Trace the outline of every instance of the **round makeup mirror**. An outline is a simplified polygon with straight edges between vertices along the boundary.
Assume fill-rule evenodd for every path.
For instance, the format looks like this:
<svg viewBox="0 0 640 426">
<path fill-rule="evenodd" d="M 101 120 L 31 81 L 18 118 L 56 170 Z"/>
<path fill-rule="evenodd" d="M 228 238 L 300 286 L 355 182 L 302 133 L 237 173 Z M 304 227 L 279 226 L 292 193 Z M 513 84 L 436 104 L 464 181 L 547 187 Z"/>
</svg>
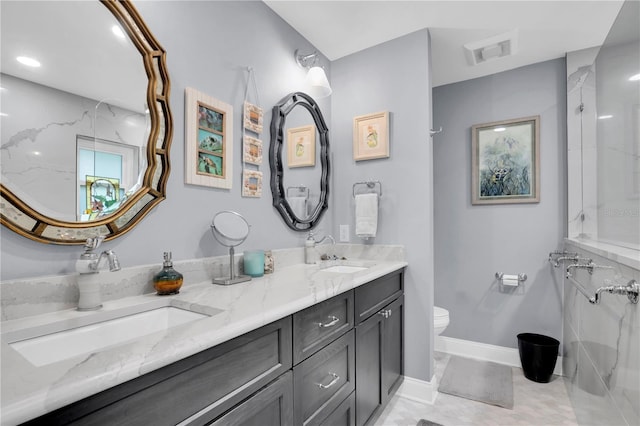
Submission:
<svg viewBox="0 0 640 426">
<path fill-rule="evenodd" d="M 216 214 L 212 221 L 211 228 L 214 238 L 221 244 L 229 248 L 230 265 L 229 266 L 229 277 L 214 278 L 213 283 L 215 284 L 228 285 L 251 280 L 251 276 L 241 275 L 236 275 L 234 269 L 234 248 L 244 242 L 249 234 L 250 226 L 244 217 L 238 213 L 233 211 L 221 211 Z"/>
</svg>

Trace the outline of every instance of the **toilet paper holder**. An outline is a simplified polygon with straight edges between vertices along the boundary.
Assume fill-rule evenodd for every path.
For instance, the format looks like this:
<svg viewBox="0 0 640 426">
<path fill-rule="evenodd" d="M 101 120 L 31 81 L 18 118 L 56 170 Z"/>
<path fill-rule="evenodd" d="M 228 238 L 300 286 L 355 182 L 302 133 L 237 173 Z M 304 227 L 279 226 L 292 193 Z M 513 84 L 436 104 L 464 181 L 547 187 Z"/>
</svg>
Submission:
<svg viewBox="0 0 640 426">
<path fill-rule="evenodd" d="M 501 272 L 496 272 L 495 277 L 501 285 L 506 286 L 510 286 L 515 287 L 527 280 L 527 275 L 523 273 L 518 274 L 514 275 L 505 274 Z"/>
</svg>

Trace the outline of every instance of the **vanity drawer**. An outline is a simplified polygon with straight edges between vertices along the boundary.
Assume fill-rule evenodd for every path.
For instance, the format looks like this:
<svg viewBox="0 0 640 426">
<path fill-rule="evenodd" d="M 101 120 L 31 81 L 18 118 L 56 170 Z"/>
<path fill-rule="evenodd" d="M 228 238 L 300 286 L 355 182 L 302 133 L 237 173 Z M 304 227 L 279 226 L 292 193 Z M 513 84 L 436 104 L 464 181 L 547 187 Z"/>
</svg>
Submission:
<svg viewBox="0 0 640 426">
<path fill-rule="evenodd" d="M 352 392 L 350 396 L 346 399 L 322 422 L 320 426 L 355 426 L 355 417 L 356 403 L 355 392 Z"/>
<path fill-rule="evenodd" d="M 353 327 L 354 296 L 352 290 L 339 295 L 299 312 L 293 314 L 293 361 L 294 365 L 298 364 L 321 348 Z"/>
<path fill-rule="evenodd" d="M 300 364 L 294 367 L 294 424 L 304 426 L 320 425 L 355 389 L 355 331 L 351 330 L 341 337 Z"/>
<path fill-rule="evenodd" d="M 291 368 L 291 316 L 280 320 L 165 367 L 55 411 L 32 421 L 27 424 L 52 425 L 63 424 L 86 425 L 147 425 L 176 424 L 203 425 L 216 418 Z"/>
<path fill-rule="evenodd" d="M 403 293 L 404 269 L 403 269 L 386 275 L 359 287 L 355 288 L 355 323 L 357 325 L 379 311 L 386 305 L 395 299 Z"/>
<path fill-rule="evenodd" d="M 288 426 L 293 424 L 293 392 L 292 373 L 289 371 L 261 390 L 247 400 L 231 410 L 207 426 Z"/>
</svg>

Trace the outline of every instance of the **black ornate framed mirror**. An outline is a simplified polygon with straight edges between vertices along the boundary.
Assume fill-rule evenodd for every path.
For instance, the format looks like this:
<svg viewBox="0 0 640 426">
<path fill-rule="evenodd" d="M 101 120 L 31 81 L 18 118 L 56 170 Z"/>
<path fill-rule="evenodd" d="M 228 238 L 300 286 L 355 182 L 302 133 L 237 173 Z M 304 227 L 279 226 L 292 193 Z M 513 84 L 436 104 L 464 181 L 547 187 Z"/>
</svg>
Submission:
<svg viewBox="0 0 640 426">
<path fill-rule="evenodd" d="M 2 146 L 2 182 L 0 186 L 0 220 L 3 225 L 21 235 L 38 242 L 60 244 L 83 244 L 88 237 L 103 236 L 108 241 L 131 230 L 151 209 L 165 198 L 170 167 L 169 155 L 172 133 L 172 119 L 169 104 L 170 84 L 163 50 L 131 2 L 123 0 L 76 2 L 2 2 Z M 30 67 L 15 60 L 20 55 L 38 58 L 42 66 Z"/>
<path fill-rule="evenodd" d="M 301 92 L 295 92 L 286 96 L 274 107 L 271 124 L 271 142 L 269 152 L 269 158 L 271 173 L 271 188 L 274 206 L 278 211 L 289 228 L 301 232 L 313 229 L 317 224 L 328 207 L 330 163 L 328 130 L 320 108 L 310 96 Z"/>
</svg>

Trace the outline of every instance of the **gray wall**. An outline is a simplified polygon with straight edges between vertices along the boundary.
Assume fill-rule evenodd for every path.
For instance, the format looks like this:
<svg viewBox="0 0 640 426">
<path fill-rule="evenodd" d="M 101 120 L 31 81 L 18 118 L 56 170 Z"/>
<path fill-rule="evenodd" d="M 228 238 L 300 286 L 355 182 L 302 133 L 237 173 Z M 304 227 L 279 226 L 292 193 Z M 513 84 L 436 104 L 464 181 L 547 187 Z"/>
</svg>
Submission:
<svg viewBox="0 0 640 426">
<path fill-rule="evenodd" d="M 517 347 L 517 334 L 523 332 L 541 333 L 562 340 L 562 275 L 547 262 L 548 252 L 562 248 L 566 219 L 566 72 L 564 59 L 556 59 L 485 77 L 438 87 L 433 89 L 434 123 L 445 130 L 434 138 L 435 272 L 435 305 L 449 309 L 450 324 L 443 334 L 445 336 L 513 348 Z M 541 200 L 538 204 L 472 206 L 470 193 L 471 179 L 471 125 L 534 115 L 540 115 Z M 500 288 L 494 276 L 497 271 L 509 274 L 527 273 L 528 280 L 513 292 L 506 292 Z"/>
<path fill-rule="evenodd" d="M 331 148 L 334 158 L 335 235 L 340 224 L 350 225 L 352 243 L 363 241 L 354 235 L 354 205 L 352 193 L 352 183 L 368 180 L 381 181 L 383 195 L 380 201 L 378 231 L 372 243 L 379 244 L 403 244 L 409 264 L 405 277 L 406 328 L 405 333 L 406 344 L 405 365 L 407 375 L 422 380 L 430 380 L 433 372 L 431 367 L 433 275 L 433 227 L 432 194 L 433 176 L 431 142 L 428 133 L 431 124 L 431 108 L 429 70 L 430 44 L 428 31 L 422 30 L 332 62 L 332 109 Z M 390 158 L 355 162 L 353 158 L 352 143 L 353 117 L 387 110 L 390 114 Z"/>
<path fill-rule="evenodd" d="M 263 196 L 258 199 L 241 197 L 241 108 L 248 76 L 247 67 L 252 66 L 256 73 L 260 103 L 265 112 L 265 128 L 261 136 L 266 151 L 269 145 L 269 127 L 272 106 L 289 92 L 306 89 L 304 82 L 306 72 L 294 62 L 294 51 L 311 52 L 316 49 L 261 2 L 140 1 L 134 4 L 166 52 L 171 86 L 171 103 L 174 125 L 174 133 L 171 151 L 171 171 L 167 191 L 167 199 L 158 205 L 134 230 L 104 245 L 118 253 L 123 267 L 161 262 L 163 251 L 172 251 L 175 260 L 207 257 L 225 254 L 227 250 L 216 242 L 208 229 L 214 213 L 226 209 L 236 210 L 244 215 L 252 225 L 251 234 L 238 251 L 256 248 L 277 248 L 303 246 L 304 234 L 290 231 L 272 206 L 267 151 L 260 169 L 263 173 Z M 184 89 L 191 87 L 232 105 L 234 109 L 235 167 L 233 188 L 229 191 L 184 184 Z M 1 226 L 1 280 L 73 272 L 75 260 L 81 251 L 80 247 L 54 246 L 33 242 Z M 332 229 L 332 215 L 330 211 L 323 218 L 318 232 L 327 232 Z M 318 101 L 328 123 L 331 117 L 331 102 L 329 98 Z M 330 63 L 323 57 L 321 61 L 330 76 Z"/>
</svg>

